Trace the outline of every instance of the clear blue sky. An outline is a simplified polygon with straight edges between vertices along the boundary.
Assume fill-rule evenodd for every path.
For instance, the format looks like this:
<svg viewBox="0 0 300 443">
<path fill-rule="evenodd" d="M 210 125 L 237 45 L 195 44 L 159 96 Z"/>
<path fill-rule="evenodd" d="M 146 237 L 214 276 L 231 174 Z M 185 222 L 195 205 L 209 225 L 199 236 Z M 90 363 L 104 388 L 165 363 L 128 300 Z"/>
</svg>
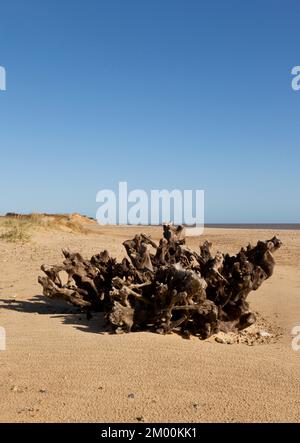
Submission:
<svg viewBox="0 0 300 443">
<path fill-rule="evenodd" d="M 291 89 L 291 68 L 300 64 L 300 39 L 299 34 L 300 4 L 298 0 L 223 1 L 177 0 L 5 0 L 0 3 L 0 64 L 7 70 L 7 92 L 0 92 L 0 214 L 8 211 L 81 212 L 95 217 L 97 206 L 95 198 L 98 189 L 115 187 L 119 181 L 127 180 L 130 189 L 205 189 L 206 222 L 300 222 L 300 91 L 296 92 Z"/>
</svg>

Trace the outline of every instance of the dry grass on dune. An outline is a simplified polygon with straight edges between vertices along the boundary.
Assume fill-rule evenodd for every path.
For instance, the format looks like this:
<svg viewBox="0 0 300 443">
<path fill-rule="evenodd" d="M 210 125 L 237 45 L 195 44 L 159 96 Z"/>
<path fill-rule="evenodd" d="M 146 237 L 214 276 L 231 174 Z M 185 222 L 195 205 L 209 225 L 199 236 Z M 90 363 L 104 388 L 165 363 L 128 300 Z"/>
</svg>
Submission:
<svg viewBox="0 0 300 443">
<path fill-rule="evenodd" d="M 40 230 L 59 230 L 72 232 L 74 233 L 87 234 L 91 231 L 86 225 L 94 222 L 86 217 L 80 216 L 77 214 L 67 215 L 35 214 L 21 215 L 17 214 L 7 215 L 3 217 L 0 217 L 0 239 L 10 242 L 19 242 L 23 243 L 28 242 L 31 238 L 33 231 Z"/>
</svg>

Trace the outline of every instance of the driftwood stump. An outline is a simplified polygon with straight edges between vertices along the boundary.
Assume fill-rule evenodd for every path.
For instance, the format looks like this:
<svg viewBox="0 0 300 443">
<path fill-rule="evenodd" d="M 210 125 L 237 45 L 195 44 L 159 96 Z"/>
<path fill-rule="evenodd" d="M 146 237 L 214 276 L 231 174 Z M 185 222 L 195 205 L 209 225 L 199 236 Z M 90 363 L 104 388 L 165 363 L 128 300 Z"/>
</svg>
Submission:
<svg viewBox="0 0 300 443">
<path fill-rule="evenodd" d="M 123 243 L 128 257 L 119 262 L 112 258 L 106 250 L 86 261 L 80 254 L 63 250 L 64 260 L 62 265 L 56 266 L 41 265 L 45 276 L 39 278 L 45 296 L 52 298 L 61 298 L 82 309 L 103 311 L 109 323 L 116 333 L 146 330 L 164 334 L 175 331 L 187 339 L 192 334 L 204 339 L 219 331 L 229 332 L 244 329 L 255 322 L 255 314 L 250 311 L 247 297 L 250 291 L 258 289 L 263 282 L 272 275 L 275 263 L 272 255 L 281 245 L 281 241 L 275 237 L 266 241 L 260 241 L 253 247 L 249 244 L 247 248 L 243 248 L 234 256 L 219 252 L 213 257 L 211 253 L 211 243 L 206 241 L 200 246 L 199 253 L 186 248 L 182 226 L 163 225 L 163 237 L 157 245 L 148 235 L 140 234 Z"/>
</svg>

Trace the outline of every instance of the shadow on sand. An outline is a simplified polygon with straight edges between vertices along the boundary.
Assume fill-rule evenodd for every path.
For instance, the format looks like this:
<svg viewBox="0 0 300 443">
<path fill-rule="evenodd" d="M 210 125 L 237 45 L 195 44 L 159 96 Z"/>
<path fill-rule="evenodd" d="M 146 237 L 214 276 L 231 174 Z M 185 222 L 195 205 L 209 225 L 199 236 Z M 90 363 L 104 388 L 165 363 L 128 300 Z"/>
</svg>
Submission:
<svg viewBox="0 0 300 443">
<path fill-rule="evenodd" d="M 72 325 L 77 329 L 84 332 L 103 333 L 112 333 L 111 328 L 108 326 L 103 313 L 95 312 L 83 312 L 78 308 L 71 306 L 60 300 L 54 300 L 48 299 L 41 295 L 35 295 L 32 299 L 26 300 L 0 299 L 0 308 L 25 313 L 45 315 L 51 315 L 52 318 L 58 318 L 62 319 L 62 323 Z"/>
</svg>

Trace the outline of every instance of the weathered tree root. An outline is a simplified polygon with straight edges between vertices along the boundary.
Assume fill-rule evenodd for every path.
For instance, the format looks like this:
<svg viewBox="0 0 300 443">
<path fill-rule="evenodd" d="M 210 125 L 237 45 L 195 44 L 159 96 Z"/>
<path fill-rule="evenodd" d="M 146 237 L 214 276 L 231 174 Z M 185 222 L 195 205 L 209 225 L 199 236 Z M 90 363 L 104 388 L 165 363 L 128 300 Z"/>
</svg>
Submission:
<svg viewBox="0 0 300 443">
<path fill-rule="evenodd" d="M 186 247 L 182 226 L 176 228 L 170 225 L 163 225 L 163 236 L 158 245 L 143 233 L 123 243 L 129 259 L 125 258 L 119 264 L 106 250 L 86 261 L 80 254 L 62 250 L 65 260 L 61 266 L 42 266 L 45 276 L 38 279 L 43 288 L 44 295 L 51 298 L 61 298 L 82 309 L 103 311 L 109 323 L 117 333 L 144 330 L 153 331 L 164 334 L 176 331 L 186 338 L 194 335 L 204 339 L 219 331 L 227 332 L 241 330 L 253 324 L 256 319 L 246 300 L 250 291 L 258 289 L 264 280 L 272 275 L 275 264 L 272 253 L 281 246 L 281 241 L 275 237 L 266 241 L 259 241 L 255 247 L 242 248 L 235 257 L 219 252 L 213 257 L 211 253 L 211 243 L 206 241 L 200 247 L 199 254 Z M 64 273 L 66 282 L 62 281 Z"/>
</svg>

